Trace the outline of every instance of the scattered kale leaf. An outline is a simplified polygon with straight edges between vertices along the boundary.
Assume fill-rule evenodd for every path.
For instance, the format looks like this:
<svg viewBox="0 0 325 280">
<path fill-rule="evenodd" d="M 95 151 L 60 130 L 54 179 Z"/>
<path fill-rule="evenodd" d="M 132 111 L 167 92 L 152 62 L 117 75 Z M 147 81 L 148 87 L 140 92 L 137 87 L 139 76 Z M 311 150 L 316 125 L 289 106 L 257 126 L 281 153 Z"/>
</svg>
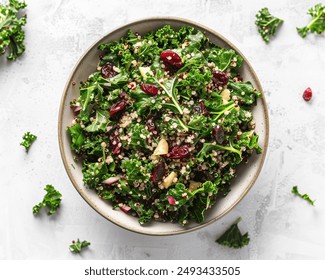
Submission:
<svg viewBox="0 0 325 280">
<path fill-rule="evenodd" d="M 7 48 L 9 50 L 9 54 L 7 57 L 8 60 L 16 60 L 25 50 L 24 42 L 25 36 L 24 32 L 22 28 L 26 23 L 26 14 L 18 18 L 18 12 L 23 9 L 28 5 L 24 2 L 21 2 L 17 0 L 10 0 L 8 5 L 0 4 L 0 55 L 5 53 Z"/>
<path fill-rule="evenodd" d="M 74 253 L 80 253 L 82 250 L 90 245 L 91 245 L 91 243 L 85 240 L 81 242 L 78 237 L 77 241 L 75 241 L 73 240 L 71 245 L 69 247 L 70 251 Z"/>
<path fill-rule="evenodd" d="M 255 23 L 258 27 L 258 31 L 266 43 L 269 43 L 270 39 L 270 37 L 275 35 L 276 32 L 280 26 L 283 22 L 283 20 L 276 17 L 270 14 L 268 8 L 262 8 L 258 13 L 256 16 L 256 20 Z"/>
<path fill-rule="evenodd" d="M 238 224 L 241 220 L 241 218 L 238 218 L 235 223 L 231 225 L 229 229 L 221 236 L 216 240 L 217 243 L 232 248 L 237 249 L 249 244 L 250 239 L 247 231 L 244 235 L 243 235 L 239 229 Z"/>
<path fill-rule="evenodd" d="M 20 144 L 20 145 L 25 147 L 26 152 L 28 153 L 29 150 L 34 141 L 37 139 L 37 136 L 34 135 L 29 132 L 26 132 L 23 136 L 23 140 Z"/>
<path fill-rule="evenodd" d="M 56 190 L 52 185 L 45 185 L 47 186 L 43 189 L 47 192 L 43 199 L 43 201 L 33 207 L 33 213 L 35 214 L 39 214 L 39 213 L 42 208 L 43 207 L 47 207 L 48 211 L 48 215 L 50 215 L 55 214 L 60 205 L 61 201 L 61 197 L 62 197 L 61 193 Z"/>
<path fill-rule="evenodd" d="M 297 30 L 301 37 L 304 38 L 306 37 L 308 32 L 320 34 L 325 31 L 325 6 L 320 3 L 309 9 L 307 14 L 311 15 L 312 16 L 312 20 L 307 26 L 299 28 L 297 26 Z"/>
<path fill-rule="evenodd" d="M 314 206 L 315 200 L 311 200 L 308 194 L 303 194 L 299 193 L 298 188 L 297 186 L 293 186 L 292 190 L 290 191 L 294 194 L 300 197 L 305 200 L 309 203 Z"/>
</svg>

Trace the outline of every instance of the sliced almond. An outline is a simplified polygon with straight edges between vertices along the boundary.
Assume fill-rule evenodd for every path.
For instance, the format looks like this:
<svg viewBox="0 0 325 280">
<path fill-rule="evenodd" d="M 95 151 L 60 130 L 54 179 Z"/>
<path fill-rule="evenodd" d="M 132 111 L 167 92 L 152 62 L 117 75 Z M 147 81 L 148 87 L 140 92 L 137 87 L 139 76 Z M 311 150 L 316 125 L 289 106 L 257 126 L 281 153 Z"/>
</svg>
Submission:
<svg viewBox="0 0 325 280">
<path fill-rule="evenodd" d="M 177 179 L 177 173 L 173 171 L 173 172 L 170 173 L 164 180 L 162 184 L 162 185 L 164 188 L 168 188 L 175 183 L 174 180 L 176 177 Z"/>
<path fill-rule="evenodd" d="M 153 76 L 153 74 L 150 68 L 151 67 L 139 67 L 139 69 L 140 73 L 144 79 L 147 79 L 148 77 L 147 73 L 148 74 L 150 75 L 148 76 Z"/>
<path fill-rule="evenodd" d="M 194 181 L 190 181 L 190 184 L 188 190 L 191 192 L 195 191 L 196 189 L 200 187 L 201 183 L 199 182 Z"/>
<path fill-rule="evenodd" d="M 164 155 L 168 153 L 168 148 L 169 150 L 168 144 L 166 140 L 162 138 L 159 142 L 156 148 L 153 153 L 153 155 Z"/>
<path fill-rule="evenodd" d="M 221 93 L 221 95 L 223 99 L 224 102 L 222 103 L 227 103 L 230 99 L 230 91 L 228 89 L 224 89 Z"/>
</svg>

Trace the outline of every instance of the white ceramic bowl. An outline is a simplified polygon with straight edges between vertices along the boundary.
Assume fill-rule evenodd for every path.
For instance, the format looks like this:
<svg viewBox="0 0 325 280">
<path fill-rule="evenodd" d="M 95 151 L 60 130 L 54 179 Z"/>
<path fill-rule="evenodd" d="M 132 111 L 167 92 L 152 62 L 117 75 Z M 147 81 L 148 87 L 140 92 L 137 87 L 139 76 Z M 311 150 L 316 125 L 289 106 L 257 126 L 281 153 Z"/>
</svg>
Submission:
<svg viewBox="0 0 325 280">
<path fill-rule="evenodd" d="M 237 48 L 225 38 L 216 32 L 197 23 L 185 19 L 170 17 L 152 18 L 140 20 L 123 26 L 111 32 L 96 42 L 85 52 L 76 65 L 68 79 L 63 95 L 60 107 L 58 126 L 59 143 L 62 159 L 66 170 L 71 181 L 76 189 L 88 204 L 101 215 L 110 221 L 117 225 L 134 232 L 151 235 L 171 235 L 189 232 L 203 227 L 214 222 L 230 211 L 247 193 L 251 189 L 261 170 L 266 154 L 268 143 L 269 129 L 267 108 L 264 95 L 258 102 L 253 111 L 254 118 L 256 122 L 256 131 L 259 136 L 259 143 L 263 150 L 262 154 L 252 156 L 248 164 L 242 165 L 238 170 L 238 175 L 236 179 L 232 181 L 231 191 L 227 197 L 221 199 L 210 209 L 206 213 L 206 219 L 202 224 L 191 223 L 183 227 L 178 224 L 154 222 L 144 226 L 139 224 L 137 218 L 127 215 L 121 211 L 111 209 L 112 205 L 108 202 L 99 198 L 95 192 L 84 186 L 82 179 L 81 164 L 76 164 L 73 159 L 74 155 L 70 148 L 70 138 L 65 129 L 72 123 L 73 115 L 70 109 L 70 101 L 78 97 L 79 93 L 78 85 L 80 81 L 85 81 L 91 73 L 95 71 L 98 62 L 99 52 L 97 49 L 98 44 L 115 40 L 118 40 L 125 35 L 127 30 L 130 29 L 141 34 L 156 30 L 164 25 L 168 24 L 177 29 L 184 25 L 192 26 L 205 32 L 207 37 L 214 43 L 221 47 L 232 48 L 243 57 L 243 64 L 240 73 L 244 80 L 250 80 L 259 92 L 263 92 L 262 88 L 256 74 L 247 60 Z M 77 85 L 73 86 L 74 81 Z"/>
</svg>

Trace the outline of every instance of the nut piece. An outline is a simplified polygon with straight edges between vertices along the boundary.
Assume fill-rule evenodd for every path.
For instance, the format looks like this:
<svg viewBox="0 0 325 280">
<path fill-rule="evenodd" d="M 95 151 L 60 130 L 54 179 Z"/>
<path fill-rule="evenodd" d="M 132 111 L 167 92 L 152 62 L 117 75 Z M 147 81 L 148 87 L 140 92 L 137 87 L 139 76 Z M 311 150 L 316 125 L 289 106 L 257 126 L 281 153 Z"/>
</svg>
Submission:
<svg viewBox="0 0 325 280">
<path fill-rule="evenodd" d="M 201 183 L 199 182 L 194 181 L 190 181 L 190 184 L 188 190 L 191 192 L 195 191 L 199 186 L 200 188 Z"/>
<path fill-rule="evenodd" d="M 174 184 L 174 179 L 178 177 L 177 176 L 176 171 L 175 173 L 174 171 L 170 173 L 164 180 L 162 184 L 163 187 L 166 188 L 167 188 Z"/>
<path fill-rule="evenodd" d="M 139 67 L 139 69 L 140 73 L 144 79 L 147 79 L 148 77 L 147 73 L 148 74 L 150 75 L 148 76 L 153 76 L 153 72 L 151 71 L 150 67 Z"/>
<path fill-rule="evenodd" d="M 156 148 L 153 153 L 153 155 L 164 155 L 168 153 L 168 149 L 169 149 L 167 141 L 165 139 L 161 139 L 158 144 Z"/>
<path fill-rule="evenodd" d="M 228 89 L 224 89 L 221 93 L 221 95 L 223 99 L 223 103 L 227 103 L 229 101 L 230 97 L 230 91 Z"/>
</svg>

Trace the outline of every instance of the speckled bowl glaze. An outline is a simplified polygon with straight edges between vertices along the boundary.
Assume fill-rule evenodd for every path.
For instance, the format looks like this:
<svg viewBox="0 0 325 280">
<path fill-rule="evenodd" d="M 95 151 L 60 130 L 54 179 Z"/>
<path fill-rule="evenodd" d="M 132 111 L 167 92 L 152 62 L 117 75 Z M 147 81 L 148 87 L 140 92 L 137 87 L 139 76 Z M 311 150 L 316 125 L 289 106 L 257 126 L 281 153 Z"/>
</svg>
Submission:
<svg viewBox="0 0 325 280">
<path fill-rule="evenodd" d="M 71 125 L 73 115 L 70 109 L 70 101 L 78 97 L 79 93 L 78 85 L 80 81 L 86 80 L 91 73 L 95 71 L 98 62 L 99 52 L 97 49 L 98 44 L 115 40 L 118 40 L 125 35 L 128 29 L 144 34 L 150 31 L 156 30 L 164 25 L 168 24 L 177 29 L 185 25 L 192 26 L 200 30 L 205 32 L 207 37 L 214 43 L 221 47 L 232 48 L 243 57 L 243 65 L 240 73 L 245 80 L 250 80 L 257 89 L 263 93 L 261 85 L 256 74 L 247 60 L 239 50 L 234 45 L 221 35 L 214 31 L 200 24 L 185 19 L 170 17 L 162 18 L 149 18 L 130 23 L 119 28 L 111 32 L 96 42 L 85 52 L 77 63 L 68 79 L 63 94 L 60 107 L 58 125 L 58 134 L 60 151 L 65 168 L 70 179 L 75 188 L 87 203 L 101 215 L 108 220 L 121 227 L 131 231 L 143 234 L 160 236 L 167 235 L 172 235 L 190 232 L 208 225 L 219 219 L 235 207 L 248 192 L 251 188 L 256 180 L 262 168 L 266 155 L 268 143 L 269 131 L 268 114 L 264 94 L 258 102 L 257 106 L 253 109 L 253 113 L 256 123 L 256 131 L 259 135 L 259 143 L 263 150 L 262 154 L 252 156 L 248 164 L 241 165 L 238 170 L 238 176 L 232 182 L 231 192 L 226 197 L 221 199 L 210 209 L 206 213 L 206 219 L 202 224 L 190 223 L 184 226 L 174 223 L 167 223 L 153 222 L 143 226 L 138 223 L 137 218 L 127 215 L 121 211 L 112 209 L 112 205 L 108 202 L 99 198 L 95 192 L 84 186 L 82 178 L 81 163 L 75 163 L 73 159 L 74 155 L 70 148 L 70 138 L 66 131 L 67 126 Z M 77 82 L 77 86 L 73 86 L 73 82 Z"/>
</svg>

